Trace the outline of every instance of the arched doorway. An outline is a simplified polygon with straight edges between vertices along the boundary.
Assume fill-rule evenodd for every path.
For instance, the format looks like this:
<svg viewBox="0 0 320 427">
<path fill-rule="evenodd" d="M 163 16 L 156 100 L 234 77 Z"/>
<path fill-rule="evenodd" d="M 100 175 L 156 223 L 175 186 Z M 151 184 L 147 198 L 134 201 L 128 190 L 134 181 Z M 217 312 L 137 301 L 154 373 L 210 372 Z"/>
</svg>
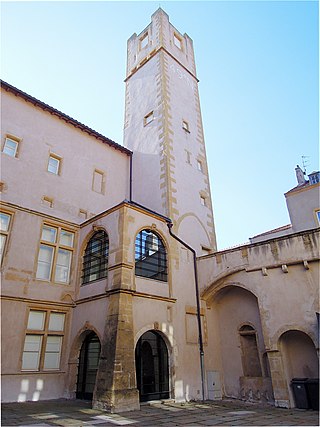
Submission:
<svg viewBox="0 0 320 427">
<path fill-rule="evenodd" d="M 141 336 L 137 344 L 135 353 L 136 367 L 137 385 L 140 395 L 140 401 L 148 401 L 169 398 L 169 375 L 168 352 L 166 345 L 160 334 L 154 331 L 148 331 Z"/>
<path fill-rule="evenodd" d="M 294 406 L 294 400 L 291 386 L 290 385 L 292 378 L 307 378 L 312 379 L 319 378 L 319 362 L 316 348 L 311 338 L 304 332 L 297 330 L 289 330 L 282 334 L 279 340 L 280 348 L 281 353 L 291 402 L 291 405 Z"/>
<path fill-rule="evenodd" d="M 101 346 L 98 336 L 92 331 L 84 340 L 80 351 L 78 371 L 76 399 L 92 400 L 98 366 L 99 362 Z"/>
</svg>

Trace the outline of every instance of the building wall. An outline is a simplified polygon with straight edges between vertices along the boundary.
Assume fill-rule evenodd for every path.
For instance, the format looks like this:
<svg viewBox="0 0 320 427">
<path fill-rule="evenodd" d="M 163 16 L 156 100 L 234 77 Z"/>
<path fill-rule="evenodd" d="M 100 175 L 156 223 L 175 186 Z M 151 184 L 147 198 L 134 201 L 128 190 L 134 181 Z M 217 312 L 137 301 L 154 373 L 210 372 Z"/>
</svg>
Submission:
<svg viewBox="0 0 320 427">
<path fill-rule="evenodd" d="M 261 347 L 259 351 L 262 369 L 262 378 L 271 376 L 275 402 L 279 406 L 294 406 L 290 385 L 293 370 L 287 369 L 288 361 L 287 353 L 281 346 L 282 338 L 288 331 L 300 331 L 312 344 L 308 348 L 302 343 L 303 357 L 310 362 L 309 374 L 316 378 L 319 374 L 314 368 L 314 357 L 317 357 L 318 341 L 318 328 L 316 314 L 319 310 L 318 295 L 319 271 L 319 234 L 317 230 L 311 230 L 276 239 L 272 239 L 266 242 L 248 245 L 227 251 L 218 252 L 211 256 L 203 257 L 198 259 L 200 281 L 202 288 L 202 297 L 210 308 L 208 316 L 209 325 L 216 331 L 213 340 L 206 350 L 206 370 L 219 370 L 224 379 L 224 391 L 226 395 L 239 398 L 250 397 L 259 400 L 272 400 L 269 387 L 265 384 L 251 385 L 251 392 L 247 396 L 243 395 L 243 374 L 241 366 L 241 355 L 239 351 L 239 338 L 238 329 L 244 321 L 254 324 Z M 250 293 L 252 298 L 258 302 L 254 311 L 256 318 L 251 316 L 247 298 L 240 295 L 244 290 Z M 222 359 L 212 358 L 211 354 L 218 347 Z M 306 341 L 301 337 L 301 343 Z M 259 325 L 261 321 L 261 333 Z"/>
<path fill-rule="evenodd" d="M 129 197 L 129 156 L 92 137 L 48 112 L 34 106 L 29 102 L 6 91 L 2 90 L 1 101 L 2 105 L 1 148 L 5 141 L 5 137 L 10 135 L 21 139 L 16 159 L 1 152 L 1 163 L 2 169 L 1 180 L 4 184 L 4 190 L 1 195 L 2 201 L 21 206 L 71 221 L 79 223 L 90 217 L 103 211 Z M 58 175 L 48 172 L 47 167 L 50 153 L 61 158 L 61 169 Z M 93 175 L 95 170 L 104 174 L 104 180 L 102 192 L 93 191 Z M 45 196 L 53 200 L 52 208 L 43 200 Z M 87 215 L 78 213 L 81 208 Z M 23 185 L 20 184 L 23 176 Z"/>
<path fill-rule="evenodd" d="M 288 210 L 292 226 L 294 232 L 308 229 L 312 229 L 320 225 L 315 211 L 320 210 L 320 183 L 316 184 L 311 184 L 303 186 L 300 190 L 298 187 L 290 191 L 285 194 Z"/>
</svg>

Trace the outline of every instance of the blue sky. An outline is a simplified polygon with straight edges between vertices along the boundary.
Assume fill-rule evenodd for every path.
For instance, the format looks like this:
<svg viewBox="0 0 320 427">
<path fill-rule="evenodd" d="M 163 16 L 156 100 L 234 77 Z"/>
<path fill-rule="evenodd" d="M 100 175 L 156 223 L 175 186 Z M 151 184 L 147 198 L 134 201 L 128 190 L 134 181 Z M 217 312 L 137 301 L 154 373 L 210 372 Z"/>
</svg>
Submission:
<svg viewBox="0 0 320 427">
<path fill-rule="evenodd" d="M 141 1 L 108 1 L 1 2 L 1 78 L 11 84 L 82 122 L 121 144 L 123 137 L 124 98 L 127 39 L 134 33 L 140 33 L 150 22 L 152 13 L 160 6 L 168 13 L 171 22 L 180 32 L 189 34 L 194 43 L 202 113 L 218 244 L 219 249 L 245 242 L 253 235 L 290 223 L 283 194 L 296 185 L 294 167 L 298 164 L 302 165 L 302 156 L 307 156 L 307 174 L 319 169 L 319 135 L 318 36 L 318 1 Z"/>
</svg>

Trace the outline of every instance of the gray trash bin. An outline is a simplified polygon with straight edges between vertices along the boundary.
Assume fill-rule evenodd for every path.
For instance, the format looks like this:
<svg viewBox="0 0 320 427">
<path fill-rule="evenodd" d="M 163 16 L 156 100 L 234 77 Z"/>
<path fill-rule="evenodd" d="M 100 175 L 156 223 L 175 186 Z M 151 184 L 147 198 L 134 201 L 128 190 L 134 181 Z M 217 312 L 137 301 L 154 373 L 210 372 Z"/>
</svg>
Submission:
<svg viewBox="0 0 320 427">
<path fill-rule="evenodd" d="M 320 379 L 317 378 L 313 379 L 308 379 L 306 383 L 307 393 L 309 403 L 309 407 L 314 410 L 319 410 L 319 380 Z"/>
<path fill-rule="evenodd" d="M 307 391 L 307 384 L 308 378 L 293 378 L 291 381 L 291 385 L 293 392 L 295 403 L 296 408 L 303 409 L 309 409 L 310 407 Z"/>
</svg>

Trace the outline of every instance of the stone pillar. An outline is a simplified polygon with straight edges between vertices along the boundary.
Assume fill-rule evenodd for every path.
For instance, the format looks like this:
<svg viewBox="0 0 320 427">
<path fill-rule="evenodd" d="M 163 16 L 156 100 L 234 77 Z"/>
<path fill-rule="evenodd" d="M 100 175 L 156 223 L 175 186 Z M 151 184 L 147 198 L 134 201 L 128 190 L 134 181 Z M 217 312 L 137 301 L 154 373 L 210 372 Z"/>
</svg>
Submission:
<svg viewBox="0 0 320 427">
<path fill-rule="evenodd" d="M 290 400 L 286 377 L 283 366 L 281 354 L 278 350 L 271 350 L 267 352 L 270 367 L 272 382 L 274 396 L 275 402 L 275 406 L 279 407 L 290 408 Z"/>
<path fill-rule="evenodd" d="M 102 346 L 99 366 L 97 374 L 96 385 L 93 401 L 93 407 L 106 410 L 110 412 L 121 412 L 140 409 L 139 400 L 139 393 L 136 387 L 135 360 L 132 307 L 132 296 L 130 292 L 118 290 L 110 295 L 104 335 Z"/>
</svg>

